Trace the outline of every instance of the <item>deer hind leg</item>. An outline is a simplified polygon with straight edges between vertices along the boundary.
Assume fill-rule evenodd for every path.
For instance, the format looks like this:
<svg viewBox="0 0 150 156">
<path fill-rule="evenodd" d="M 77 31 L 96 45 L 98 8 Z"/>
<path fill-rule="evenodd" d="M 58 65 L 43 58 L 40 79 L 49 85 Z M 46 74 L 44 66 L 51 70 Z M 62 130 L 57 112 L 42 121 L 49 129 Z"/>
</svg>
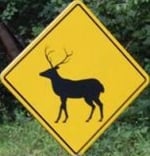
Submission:
<svg viewBox="0 0 150 156">
<path fill-rule="evenodd" d="M 104 116 L 103 113 L 103 105 L 101 101 L 97 98 L 95 99 L 94 100 L 97 105 L 98 105 L 100 113 L 100 117 L 99 121 L 102 121 Z"/>
<path fill-rule="evenodd" d="M 89 122 L 91 119 L 93 115 L 95 109 L 95 105 L 93 103 L 91 99 L 87 98 L 85 98 L 86 103 L 91 107 L 91 111 L 89 116 L 86 121 L 87 122 Z"/>
<path fill-rule="evenodd" d="M 62 113 L 63 110 L 65 114 L 65 119 L 63 120 L 64 124 L 66 122 L 68 118 L 68 114 L 66 106 L 66 101 L 67 99 L 63 97 L 61 97 L 61 103 L 59 111 L 58 116 L 55 122 L 56 123 L 58 123 L 61 117 Z"/>
</svg>

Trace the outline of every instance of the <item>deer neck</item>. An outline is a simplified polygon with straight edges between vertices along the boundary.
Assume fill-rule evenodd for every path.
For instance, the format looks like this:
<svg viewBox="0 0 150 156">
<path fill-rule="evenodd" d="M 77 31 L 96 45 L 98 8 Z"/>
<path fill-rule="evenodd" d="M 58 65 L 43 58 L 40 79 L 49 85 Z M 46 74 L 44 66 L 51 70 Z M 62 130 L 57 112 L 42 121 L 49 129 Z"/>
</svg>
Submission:
<svg viewBox="0 0 150 156">
<path fill-rule="evenodd" d="M 63 80 L 57 71 L 56 72 L 51 78 L 52 87 L 54 91 L 57 95 L 61 95 L 59 93 L 59 87 L 63 84 Z"/>
<path fill-rule="evenodd" d="M 62 78 L 56 70 L 55 72 L 51 77 L 52 84 L 53 83 L 57 83 L 61 81 L 62 79 Z"/>
</svg>

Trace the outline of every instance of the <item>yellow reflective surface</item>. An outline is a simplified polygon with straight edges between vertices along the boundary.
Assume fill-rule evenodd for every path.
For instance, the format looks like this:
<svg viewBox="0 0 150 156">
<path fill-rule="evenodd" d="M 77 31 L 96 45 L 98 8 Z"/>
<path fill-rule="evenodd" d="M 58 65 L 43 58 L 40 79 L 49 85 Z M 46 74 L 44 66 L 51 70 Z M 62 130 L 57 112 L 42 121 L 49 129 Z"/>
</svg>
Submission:
<svg viewBox="0 0 150 156">
<path fill-rule="evenodd" d="M 138 95 L 149 83 L 149 77 L 139 65 L 134 60 L 94 15 L 89 11 L 87 7 L 79 1 L 74 1 L 23 51 L 3 72 L 1 76 L 2 81 L 4 84 L 41 123 L 71 155 L 79 154 L 83 154 L 87 149 L 106 129 L 120 114 Z M 61 65 L 57 71 L 61 77 L 74 81 L 88 79 L 92 78 L 96 79 L 102 83 L 105 89 L 104 93 L 101 93 L 99 98 L 103 104 L 104 118 L 102 122 L 99 122 L 99 109 L 97 105 L 92 119 L 88 122 L 85 122 L 91 111 L 91 107 L 85 102 L 84 98 L 68 98 L 67 103 L 67 108 L 69 117 L 66 123 L 62 122 L 65 117 L 63 113 L 58 123 L 54 122 L 57 118 L 61 102 L 60 98 L 54 91 L 50 80 L 40 76 L 39 74 L 43 71 L 51 68 L 45 56 L 45 51 L 46 47 L 49 50 L 54 50 L 54 52 L 50 54 L 50 58 L 54 66 L 64 58 L 66 54 L 64 49 L 72 54 L 69 58 L 68 62 Z M 89 92 L 92 94 L 92 88 Z"/>
</svg>

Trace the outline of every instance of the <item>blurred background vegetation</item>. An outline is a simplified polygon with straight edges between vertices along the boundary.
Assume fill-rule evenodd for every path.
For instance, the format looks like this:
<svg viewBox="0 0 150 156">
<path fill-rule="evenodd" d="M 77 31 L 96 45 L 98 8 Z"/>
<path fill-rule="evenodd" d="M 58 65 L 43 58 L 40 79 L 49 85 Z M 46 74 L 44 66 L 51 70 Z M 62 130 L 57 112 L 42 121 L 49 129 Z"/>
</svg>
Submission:
<svg viewBox="0 0 150 156">
<path fill-rule="evenodd" d="M 150 73 L 150 0 L 82 0 L 95 14 L 110 31 L 148 73 Z M 147 88 L 142 94 L 134 103 L 115 123 L 102 138 L 95 143 L 93 148 L 87 152 L 87 155 L 92 155 L 121 156 L 131 155 L 150 156 L 150 92 L 150 88 Z M 0 21 L 5 23 L 24 46 L 28 45 L 68 4 L 71 0 L 6 0 L 0 0 Z M 19 103 L 4 87 L 0 82 L 0 150 L 0 155 L 12 156 L 11 147 L 15 146 L 5 146 L 1 142 L 3 133 L 5 133 L 14 127 L 14 131 L 19 130 L 18 134 L 22 132 L 18 127 L 22 126 L 25 127 L 22 121 L 26 121 L 27 126 L 26 128 L 32 132 L 32 126 L 30 127 L 30 122 L 33 122 L 34 128 L 39 128 L 35 121 L 28 121 L 27 119 L 32 118 L 22 107 Z M 0 72 L 8 63 L 8 62 L 3 45 L 0 43 Z M 39 148 L 41 151 L 37 154 L 31 154 L 25 150 L 26 155 L 47 156 L 46 152 L 50 151 L 44 148 L 47 145 L 43 143 Z M 57 144 L 56 147 L 57 152 L 49 155 L 67 155 Z M 39 136 L 38 133 L 34 143 L 35 145 L 39 143 Z M 11 140 L 11 135 L 6 135 L 5 144 L 7 145 L 7 139 Z M 120 140 L 115 140 L 115 134 L 120 136 Z M 46 136 L 41 139 L 47 143 Z M 20 149 L 18 147 L 18 150 L 14 155 L 18 154 Z M 44 130 L 38 130 L 41 134 L 41 131 L 45 134 Z M 24 142 L 18 142 L 18 146 Z M 29 148 L 35 149 L 35 147 L 30 146 Z M 23 156 L 20 151 L 19 156 Z M 49 142 L 51 144 L 55 144 L 55 140 L 53 143 Z M 6 151 L 3 149 L 1 147 L 5 147 Z M 44 152 L 42 154 L 42 147 Z"/>
</svg>

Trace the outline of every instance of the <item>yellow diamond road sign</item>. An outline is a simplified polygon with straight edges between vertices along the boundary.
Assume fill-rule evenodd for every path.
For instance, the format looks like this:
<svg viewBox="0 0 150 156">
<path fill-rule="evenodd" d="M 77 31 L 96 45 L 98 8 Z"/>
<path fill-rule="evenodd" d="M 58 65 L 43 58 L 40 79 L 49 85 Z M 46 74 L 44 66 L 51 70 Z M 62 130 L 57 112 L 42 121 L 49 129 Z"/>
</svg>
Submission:
<svg viewBox="0 0 150 156">
<path fill-rule="evenodd" d="M 88 9 L 81 1 L 74 1 L 21 53 L 1 74 L 1 79 L 4 84 L 18 99 L 35 117 L 64 148 L 72 155 L 82 155 L 87 149 L 106 129 L 138 95 L 149 83 L 149 77 L 103 25 Z"/>
</svg>

